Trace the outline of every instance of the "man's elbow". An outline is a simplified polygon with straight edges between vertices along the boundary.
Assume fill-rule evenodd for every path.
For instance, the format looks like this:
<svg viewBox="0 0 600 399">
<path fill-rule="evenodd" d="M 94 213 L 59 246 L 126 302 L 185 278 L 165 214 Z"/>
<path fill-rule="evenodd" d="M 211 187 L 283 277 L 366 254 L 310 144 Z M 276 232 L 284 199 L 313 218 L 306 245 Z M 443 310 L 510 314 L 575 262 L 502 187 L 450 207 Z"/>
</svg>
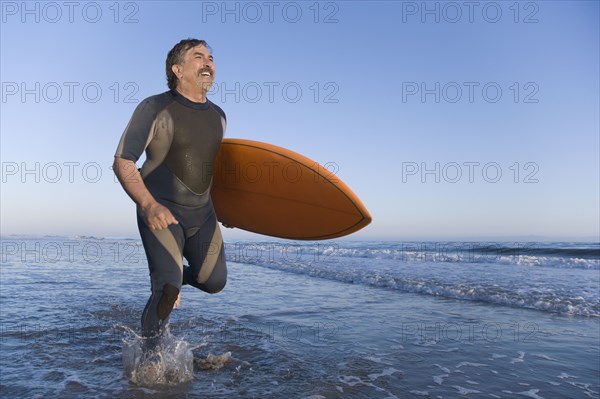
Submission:
<svg viewBox="0 0 600 399">
<path fill-rule="evenodd" d="M 115 155 L 112 167 L 113 171 L 117 177 L 121 177 L 122 176 L 124 171 L 133 168 L 135 168 L 135 164 L 131 161 L 120 157 Z"/>
<path fill-rule="evenodd" d="M 119 175 L 119 171 L 121 167 L 120 162 L 120 160 L 121 158 L 115 156 L 113 161 L 112 168 L 112 169 L 114 173 L 118 178 Z"/>
</svg>

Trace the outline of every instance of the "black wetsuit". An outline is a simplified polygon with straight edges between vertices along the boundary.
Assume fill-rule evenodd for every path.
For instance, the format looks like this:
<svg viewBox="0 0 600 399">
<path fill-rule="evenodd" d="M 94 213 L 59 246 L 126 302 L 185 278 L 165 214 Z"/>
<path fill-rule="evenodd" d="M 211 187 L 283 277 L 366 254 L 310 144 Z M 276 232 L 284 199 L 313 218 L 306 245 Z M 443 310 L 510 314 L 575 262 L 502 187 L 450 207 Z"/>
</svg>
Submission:
<svg viewBox="0 0 600 399">
<path fill-rule="evenodd" d="M 138 225 L 150 269 L 152 295 L 148 301 L 142 316 L 142 330 L 145 337 L 158 335 L 166 324 L 182 284 L 189 284 L 206 292 L 215 293 L 223 289 L 226 283 L 227 273 L 222 238 L 210 196 L 212 180 L 212 166 L 225 131 L 226 117 L 222 109 L 208 100 L 204 103 L 194 103 L 173 90 L 146 99 L 139 104 L 123 134 L 115 156 L 136 162 L 145 150 L 146 160 L 141 169 L 141 174 L 147 188 L 157 201 L 169 209 L 179 224 L 171 224 L 167 229 L 151 230 L 137 208 Z M 183 256 L 189 263 L 189 267 L 183 267 Z"/>
</svg>

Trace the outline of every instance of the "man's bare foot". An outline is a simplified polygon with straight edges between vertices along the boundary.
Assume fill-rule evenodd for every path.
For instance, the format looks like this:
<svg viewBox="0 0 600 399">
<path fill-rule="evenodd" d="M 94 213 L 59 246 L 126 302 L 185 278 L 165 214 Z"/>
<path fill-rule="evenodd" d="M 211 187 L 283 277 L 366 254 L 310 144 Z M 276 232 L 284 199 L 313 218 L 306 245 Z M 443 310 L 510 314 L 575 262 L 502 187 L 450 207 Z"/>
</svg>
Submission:
<svg viewBox="0 0 600 399">
<path fill-rule="evenodd" d="M 180 307 L 181 301 L 181 290 L 178 295 L 177 299 L 174 304 L 173 309 L 176 309 Z"/>
</svg>

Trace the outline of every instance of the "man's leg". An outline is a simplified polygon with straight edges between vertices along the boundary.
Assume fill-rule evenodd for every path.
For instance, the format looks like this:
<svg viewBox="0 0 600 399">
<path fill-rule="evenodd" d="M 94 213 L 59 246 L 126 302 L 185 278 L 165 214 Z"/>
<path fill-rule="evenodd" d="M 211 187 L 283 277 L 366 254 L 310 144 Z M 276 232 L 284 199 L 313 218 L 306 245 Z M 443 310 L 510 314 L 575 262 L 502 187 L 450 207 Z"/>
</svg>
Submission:
<svg viewBox="0 0 600 399">
<path fill-rule="evenodd" d="M 190 267 L 184 267 L 183 276 L 183 283 L 188 284 L 209 293 L 216 293 L 222 290 L 226 284 L 227 276 L 227 272 L 223 242 L 221 232 L 214 211 L 211 215 L 193 236 L 188 238 L 185 243 L 183 254 L 189 263 Z"/>
<path fill-rule="evenodd" d="M 170 225 L 167 229 L 157 230 L 152 230 L 147 226 L 142 217 L 138 214 L 138 225 L 148 262 L 151 279 L 151 286 L 152 294 L 149 299 L 142 315 L 142 336 L 147 337 L 153 337 L 162 333 L 180 291 L 182 280 L 182 251 L 184 240 L 183 228 L 179 225 Z"/>
</svg>

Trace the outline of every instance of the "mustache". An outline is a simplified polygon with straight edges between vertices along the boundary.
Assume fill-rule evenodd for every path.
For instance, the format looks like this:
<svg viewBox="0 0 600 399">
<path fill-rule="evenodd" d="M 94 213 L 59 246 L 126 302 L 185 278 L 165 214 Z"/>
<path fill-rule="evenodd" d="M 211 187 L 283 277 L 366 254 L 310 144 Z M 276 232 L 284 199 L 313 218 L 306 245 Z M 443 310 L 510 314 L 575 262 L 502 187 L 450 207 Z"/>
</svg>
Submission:
<svg viewBox="0 0 600 399">
<path fill-rule="evenodd" d="M 201 68 L 198 72 L 198 76 L 199 76 L 204 72 L 209 72 L 213 77 L 214 75 L 214 70 L 213 72 L 212 68 L 206 67 L 205 68 Z"/>
</svg>

